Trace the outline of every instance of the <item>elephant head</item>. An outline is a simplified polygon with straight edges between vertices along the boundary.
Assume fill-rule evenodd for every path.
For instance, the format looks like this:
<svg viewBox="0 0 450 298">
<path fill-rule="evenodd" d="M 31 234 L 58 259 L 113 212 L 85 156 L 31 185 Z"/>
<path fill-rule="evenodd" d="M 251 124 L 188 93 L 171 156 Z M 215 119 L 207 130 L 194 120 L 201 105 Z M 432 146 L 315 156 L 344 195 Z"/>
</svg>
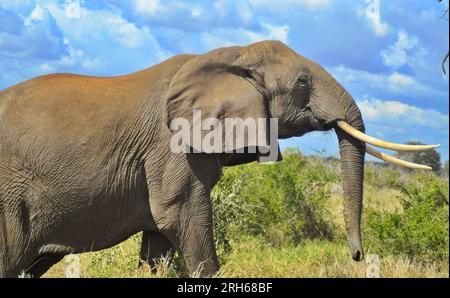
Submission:
<svg viewBox="0 0 450 298">
<path fill-rule="evenodd" d="M 193 58 L 181 67 L 171 81 L 167 96 L 166 107 L 166 120 L 168 125 L 174 118 L 192 119 L 193 110 L 200 110 L 204 118 L 215 118 L 221 120 L 227 118 L 278 118 L 279 139 L 302 135 L 312 131 L 324 131 L 335 129 L 339 142 L 344 200 L 344 215 L 349 244 L 352 257 L 355 261 L 361 261 L 363 257 L 360 230 L 363 191 L 364 159 L 366 152 L 388 161 L 412 167 L 426 167 L 397 160 L 393 157 L 378 152 L 365 145 L 369 143 L 385 148 L 399 150 L 429 150 L 436 146 L 410 146 L 385 142 L 364 134 L 365 127 L 360 110 L 351 96 L 326 70 L 316 63 L 296 53 L 281 42 L 273 41 L 265 41 L 242 47 L 221 48 Z"/>
</svg>

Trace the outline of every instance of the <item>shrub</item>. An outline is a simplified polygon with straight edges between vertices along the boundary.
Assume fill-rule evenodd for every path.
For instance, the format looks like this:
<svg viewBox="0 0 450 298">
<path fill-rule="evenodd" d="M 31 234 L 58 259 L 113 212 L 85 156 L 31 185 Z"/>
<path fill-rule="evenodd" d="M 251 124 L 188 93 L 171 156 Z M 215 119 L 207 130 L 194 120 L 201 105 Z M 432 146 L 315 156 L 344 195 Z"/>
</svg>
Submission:
<svg viewBox="0 0 450 298">
<path fill-rule="evenodd" d="M 213 190 L 211 195 L 214 217 L 214 233 L 216 246 L 219 251 L 227 253 L 231 251 L 230 239 L 231 227 L 234 224 L 240 226 L 239 222 L 238 222 L 243 215 L 245 211 L 243 208 L 239 198 L 239 193 L 241 186 L 241 181 L 238 177 L 228 174 L 229 175 L 224 175 Z"/>
<path fill-rule="evenodd" d="M 328 166 L 321 157 L 305 158 L 298 149 L 287 149 L 283 154 L 283 161 L 271 165 L 255 164 L 245 165 L 226 169 L 221 180 L 213 192 L 212 196 L 215 214 L 215 233 L 217 244 L 226 250 L 230 249 L 229 240 L 230 230 L 233 226 L 243 232 L 253 235 L 263 235 L 269 243 L 277 246 L 287 243 L 297 244 L 304 240 L 320 238 L 327 239 L 333 239 L 333 223 L 329 220 L 330 216 L 325 206 L 326 201 L 330 196 L 330 185 L 339 179 L 334 166 Z"/>
<path fill-rule="evenodd" d="M 384 164 L 372 163 L 366 163 L 365 167 L 364 176 L 364 181 L 365 185 L 369 185 L 374 187 L 378 189 L 385 188 L 396 188 L 403 179 L 400 172 L 393 168 Z"/>
<path fill-rule="evenodd" d="M 449 252 L 449 215 L 448 182 L 430 175 L 411 176 L 406 182 L 396 185 L 402 193 L 402 211 L 390 213 L 384 213 L 374 209 L 367 209 L 365 213 L 365 235 L 369 237 L 366 242 L 371 251 L 385 254 L 404 255 L 419 261 L 448 260 Z"/>
</svg>

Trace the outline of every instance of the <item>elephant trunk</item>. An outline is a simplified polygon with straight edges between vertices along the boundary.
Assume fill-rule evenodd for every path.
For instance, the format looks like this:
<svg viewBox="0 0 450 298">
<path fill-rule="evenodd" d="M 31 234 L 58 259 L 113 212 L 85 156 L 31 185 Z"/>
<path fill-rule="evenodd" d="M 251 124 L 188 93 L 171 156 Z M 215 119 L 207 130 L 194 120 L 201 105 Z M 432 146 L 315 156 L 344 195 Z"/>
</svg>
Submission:
<svg viewBox="0 0 450 298">
<path fill-rule="evenodd" d="M 310 107 L 316 119 L 327 124 L 333 124 L 339 141 L 341 164 L 341 172 L 344 197 L 344 215 L 349 244 L 352 256 L 355 261 L 363 261 L 364 255 L 361 240 L 361 218 L 363 193 L 364 161 L 366 149 L 368 153 L 376 157 L 401 166 L 417 169 L 431 170 L 431 167 L 407 162 L 377 151 L 369 146 L 366 147 L 366 143 L 383 148 L 400 151 L 423 151 L 435 149 L 441 145 L 412 145 L 398 144 L 377 139 L 364 134 L 365 128 L 360 111 L 354 100 L 342 86 L 323 68 L 312 62 L 308 62 L 308 67 L 314 75 L 314 94 L 311 98 Z M 322 128 L 328 129 L 329 125 Z"/>
<path fill-rule="evenodd" d="M 361 240 L 361 233 L 360 228 L 362 207 L 363 191 L 364 166 L 365 148 L 365 144 L 351 136 L 336 126 L 335 130 L 337 134 L 339 142 L 341 165 L 341 174 L 344 197 L 344 216 L 349 246 L 353 260 L 358 261 L 363 260 L 364 256 Z M 348 98 L 344 99 L 349 106 L 346 109 L 346 122 L 356 129 L 363 132 L 365 129 L 359 109 L 351 97 L 345 91 L 344 96 Z"/>
<path fill-rule="evenodd" d="M 356 261 L 361 261 L 364 256 L 361 240 L 361 234 L 360 227 L 362 207 L 365 151 L 366 147 L 365 143 L 357 139 L 345 131 L 339 126 L 339 122 L 345 122 L 354 129 L 363 132 L 365 131 L 364 125 L 360 111 L 354 100 L 346 90 L 325 70 L 319 66 L 313 64 L 310 68 L 314 71 L 316 79 L 315 97 L 311 103 L 312 110 L 317 119 L 334 123 L 334 128 L 338 138 L 340 151 L 342 185 L 344 197 L 344 216 L 346 229 L 352 258 Z"/>
</svg>

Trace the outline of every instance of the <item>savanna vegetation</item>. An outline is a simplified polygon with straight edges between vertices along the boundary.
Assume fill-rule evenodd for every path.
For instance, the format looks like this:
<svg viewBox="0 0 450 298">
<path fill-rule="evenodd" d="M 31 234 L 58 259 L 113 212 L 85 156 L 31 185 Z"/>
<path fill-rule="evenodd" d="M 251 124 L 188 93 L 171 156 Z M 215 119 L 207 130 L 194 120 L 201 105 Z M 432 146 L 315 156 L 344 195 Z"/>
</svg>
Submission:
<svg viewBox="0 0 450 298">
<path fill-rule="evenodd" d="M 223 267 L 218 276 L 227 277 L 366 277 L 367 262 L 356 263 L 351 260 L 346 244 L 342 210 L 342 190 L 340 185 L 339 160 L 320 156 L 304 156 L 298 149 L 286 149 L 283 155 L 284 160 L 279 163 L 266 165 L 254 163 L 225 169 L 223 176 L 212 195 L 215 219 L 214 224 L 216 242 Z M 379 164 L 367 163 L 365 177 L 364 211 L 362 224 L 364 246 L 367 254 L 376 254 L 380 260 L 380 276 L 385 277 L 449 277 L 449 197 L 448 170 L 430 173 L 418 172 L 401 172 L 396 169 Z M 171 264 L 162 257 L 157 274 L 152 274 L 147 266 L 137 270 L 140 238 L 139 234 L 110 249 L 80 255 L 81 277 L 170 277 L 185 276 L 185 271 L 182 259 L 177 255 Z M 50 277 L 64 276 L 65 260 L 51 269 L 45 276 Z"/>
</svg>

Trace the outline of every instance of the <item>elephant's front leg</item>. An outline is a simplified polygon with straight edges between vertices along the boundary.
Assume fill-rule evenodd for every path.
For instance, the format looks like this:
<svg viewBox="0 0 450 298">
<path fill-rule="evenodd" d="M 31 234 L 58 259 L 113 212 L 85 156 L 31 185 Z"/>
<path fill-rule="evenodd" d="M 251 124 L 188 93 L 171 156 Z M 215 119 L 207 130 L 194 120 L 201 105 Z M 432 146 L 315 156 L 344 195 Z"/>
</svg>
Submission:
<svg viewBox="0 0 450 298">
<path fill-rule="evenodd" d="M 184 259 L 188 270 L 192 275 L 205 276 L 210 276 L 218 271 L 219 265 L 214 243 L 212 225 L 212 208 L 209 196 L 203 187 L 191 185 L 180 191 L 179 196 L 170 200 L 175 202 L 173 206 L 161 205 L 157 201 L 151 204 L 152 211 L 157 225 L 161 233 L 165 235 L 174 245 L 180 252 Z"/>
<path fill-rule="evenodd" d="M 194 161 L 180 158 L 166 163 L 162 177 L 148 178 L 149 184 L 151 212 L 158 229 L 181 253 L 189 271 L 193 275 L 210 276 L 217 272 L 219 267 L 213 236 L 213 229 L 212 208 L 210 196 L 210 191 L 220 176 L 220 168 L 215 160 L 211 160 L 207 157 L 196 157 Z"/>
<path fill-rule="evenodd" d="M 194 276 L 211 276 L 219 270 L 219 264 L 217 256 L 213 236 L 212 213 L 211 202 L 199 204 L 189 204 L 183 207 L 180 213 L 180 217 L 177 240 L 180 251 L 186 263 L 189 272 Z"/>
</svg>

